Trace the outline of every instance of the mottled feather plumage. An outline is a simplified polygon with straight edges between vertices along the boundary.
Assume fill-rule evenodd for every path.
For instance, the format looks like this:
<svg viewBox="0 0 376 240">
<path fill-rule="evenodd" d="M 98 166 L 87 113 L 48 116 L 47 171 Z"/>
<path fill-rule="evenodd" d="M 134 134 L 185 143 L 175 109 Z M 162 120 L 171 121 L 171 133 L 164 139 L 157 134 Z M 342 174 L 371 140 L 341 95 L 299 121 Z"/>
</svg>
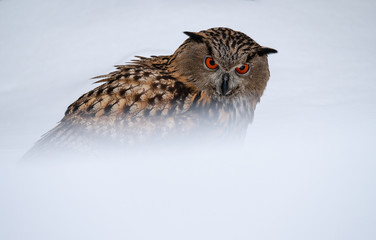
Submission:
<svg viewBox="0 0 376 240">
<path fill-rule="evenodd" d="M 56 127 L 42 137 L 40 141 L 36 144 L 36 148 L 89 149 L 104 142 L 130 145 L 157 139 L 216 139 L 220 138 L 229 139 L 240 139 L 244 137 L 248 124 L 253 120 L 253 112 L 264 90 L 269 77 L 269 73 L 266 54 L 276 52 L 272 49 L 262 47 L 253 40 L 244 34 L 227 28 L 214 28 L 196 33 L 186 33 L 189 37 L 172 55 L 164 56 L 139 57 L 129 64 L 116 66 L 116 71 L 95 78 L 101 85 L 83 95 L 68 107 L 62 120 Z M 203 65 L 204 56 L 211 56 L 221 67 L 216 71 L 207 71 Z M 234 67 L 246 63 L 251 67 L 251 72 L 245 76 L 240 76 L 233 72 Z M 225 95 L 221 94 L 219 85 L 223 74 L 229 75 L 228 90 Z"/>
</svg>

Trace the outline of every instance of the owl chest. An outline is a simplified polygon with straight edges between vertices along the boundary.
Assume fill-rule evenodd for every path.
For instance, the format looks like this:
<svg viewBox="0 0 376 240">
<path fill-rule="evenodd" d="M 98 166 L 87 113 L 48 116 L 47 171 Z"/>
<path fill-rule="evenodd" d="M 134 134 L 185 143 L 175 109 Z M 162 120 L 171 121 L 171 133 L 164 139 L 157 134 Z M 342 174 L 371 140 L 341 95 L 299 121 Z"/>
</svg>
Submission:
<svg viewBox="0 0 376 240">
<path fill-rule="evenodd" d="M 178 117 L 175 119 L 177 128 L 189 135 L 204 137 L 215 138 L 219 137 L 240 136 L 244 135 L 248 126 L 252 122 L 253 116 L 253 110 L 250 104 L 239 102 L 231 102 L 227 103 L 217 102 L 213 102 L 210 104 L 204 105 L 187 112 L 183 118 Z"/>
<path fill-rule="evenodd" d="M 171 140 L 182 139 L 214 139 L 222 137 L 240 137 L 244 136 L 248 125 L 251 121 L 252 116 L 251 111 L 241 108 L 236 108 L 232 106 L 218 105 L 217 106 L 197 108 L 194 110 L 189 110 L 181 114 L 163 115 L 155 117 L 143 117 L 123 118 L 113 122 L 115 131 L 107 132 L 105 134 L 116 138 L 120 141 L 131 142 L 136 142 L 153 141 L 157 139 Z M 106 120 L 105 126 L 109 126 L 110 122 Z"/>
</svg>

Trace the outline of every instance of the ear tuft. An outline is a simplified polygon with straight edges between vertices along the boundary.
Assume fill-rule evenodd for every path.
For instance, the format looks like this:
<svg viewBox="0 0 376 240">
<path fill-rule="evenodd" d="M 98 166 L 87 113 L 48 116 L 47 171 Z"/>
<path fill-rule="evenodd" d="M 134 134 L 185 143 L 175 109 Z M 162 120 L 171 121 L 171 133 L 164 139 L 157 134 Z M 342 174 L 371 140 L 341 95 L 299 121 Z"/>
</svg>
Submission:
<svg viewBox="0 0 376 240">
<path fill-rule="evenodd" d="M 257 54 L 260 56 L 264 55 L 269 54 L 277 53 L 278 51 L 274 49 L 266 47 L 262 47 L 258 50 Z"/>
<path fill-rule="evenodd" d="M 200 34 L 193 32 L 189 32 L 185 31 L 184 34 L 188 35 L 190 38 L 198 42 L 203 42 L 203 36 L 200 35 Z"/>
</svg>

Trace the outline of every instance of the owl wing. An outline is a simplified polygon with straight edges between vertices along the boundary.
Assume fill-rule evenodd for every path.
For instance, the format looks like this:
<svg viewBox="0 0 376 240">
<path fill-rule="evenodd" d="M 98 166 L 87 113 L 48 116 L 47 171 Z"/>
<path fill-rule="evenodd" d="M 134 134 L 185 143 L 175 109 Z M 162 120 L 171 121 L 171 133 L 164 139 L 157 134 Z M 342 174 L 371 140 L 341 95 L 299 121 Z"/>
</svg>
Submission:
<svg viewBox="0 0 376 240">
<path fill-rule="evenodd" d="M 147 136 L 151 133 L 158 134 L 163 134 L 158 132 L 166 129 L 175 127 L 181 119 L 190 117 L 184 115 L 198 96 L 196 89 L 188 85 L 183 81 L 179 81 L 171 74 L 163 69 L 154 66 L 150 62 L 141 59 L 138 64 L 117 66 L 118 70 L 102 77 L 103 79 L 96 82 L 103 82 L 103 84 L 92 90 L 84 94 L 67 108 L 64 117 L 56 127 L 44 135 L 37 145 L 47 145 L 51 144 L 61 146 L 70 145 L 79 146 L 85 143 L 90 138 L 97 136 L 111 136 L 117 138 L 126 138 L 131 139 L 132 135 Z"/>
</svg>

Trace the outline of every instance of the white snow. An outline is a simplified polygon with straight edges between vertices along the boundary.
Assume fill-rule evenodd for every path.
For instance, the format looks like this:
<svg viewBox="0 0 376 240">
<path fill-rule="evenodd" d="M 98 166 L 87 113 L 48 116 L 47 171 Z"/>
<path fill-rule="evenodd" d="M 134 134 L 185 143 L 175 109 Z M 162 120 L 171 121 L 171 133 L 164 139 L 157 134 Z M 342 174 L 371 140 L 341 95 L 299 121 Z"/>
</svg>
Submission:
<svg viewBox="0 0 376 240">
<path fill-rule="evenodd" d="M 376 84 L 374 76 L 376 61 L 376 34 L 374 29 L 376 2 L 371 0 L 350 1 L 266 0 L 244 1 L 119 1 L 0 0 L 0 7 L 0 200 L 0 239 L 249 239 L 376 239 L 376 206 Z M 107 73 L 116 65 L 129 61 L 136 55 L 158 55 L 171 54 L 186 38 L 182 31 L 197 31 L 217 26 L 229 27 L 244 32 L 263 45 L 277 49 L 279 53 L 269 57 L 271 77 L 265 93 L 256 110 L 254 123 L 250 126 L 244 152 L 222 154 L 214 150 L 211 155 L 187 156 L 164 148 L 159 153 L 140 156 L 109 156 L 101 161 L 75 161 L 20 164 L 19 159 L 41 135 L 53 127 L 62 117 L 66 107 L 83 93 L 93 88 L 91 77 Z"/>
</svg>

